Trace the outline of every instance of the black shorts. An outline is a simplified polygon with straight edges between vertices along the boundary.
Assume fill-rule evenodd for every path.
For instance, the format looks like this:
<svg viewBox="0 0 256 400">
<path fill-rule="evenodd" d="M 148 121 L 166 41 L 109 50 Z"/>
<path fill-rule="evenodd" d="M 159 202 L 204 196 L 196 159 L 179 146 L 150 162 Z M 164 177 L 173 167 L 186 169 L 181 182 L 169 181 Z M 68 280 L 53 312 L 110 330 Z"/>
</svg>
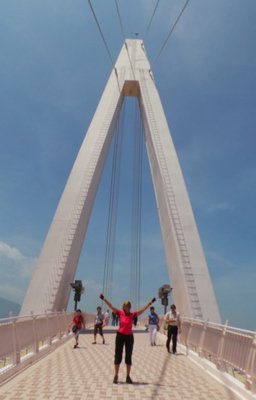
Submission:
<svg viewBox="0 0 256 400">
<path fill-rule="evenodd" d="M 132 335 L 125 335 L 118 332 L 117 333 L 116 337 L 115 350 L 115 357 L 114 364 L 117 365 L 121 364 L 122 359 L 123 347 L 125 347 L 125 363 L 128 365 L 132 365 L 132 354 L 134 341 L 134 337 L 132 333 Z"/>
<path fill-rule="evenodd" d="M 94 335 L 98 334 L 97 333 L 98 331 L 101 336 L 103 335 L 103 323 L 98 323 L 100 324 L 95 324 L 94 327 Z"/>
</svg>

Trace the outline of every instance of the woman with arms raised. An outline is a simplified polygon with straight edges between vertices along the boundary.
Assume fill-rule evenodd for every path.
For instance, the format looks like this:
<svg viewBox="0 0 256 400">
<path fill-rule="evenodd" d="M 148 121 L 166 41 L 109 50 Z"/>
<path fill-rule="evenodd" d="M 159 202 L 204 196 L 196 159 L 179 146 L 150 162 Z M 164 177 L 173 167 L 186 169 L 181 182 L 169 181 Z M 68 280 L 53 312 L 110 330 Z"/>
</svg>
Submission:
<svg viewBox="0 0 256 400">
<path fill-rule="evenodd" d="M 141 309 L 133 312 L 131 312 L 131 305 L 130 301 L 124 301 L 122 309 L 118 309 L 111 304 L 104 296 L 103 294 L 100 294 L 100 298 L 106 303 L 111 310 L 119 316 L 119 322 L 120 320 L 119 328 L 117 332 L 115 344 L 115 356 L 114 365 L 115 373 L 113 383 L 118 384 L 118 375 L 119 369 L 122 359 L 123 348 L 125 345 L 125 358 L 126 368 L 127 372 L 126 383 L 131 384 L 133 383 L 130 377 L 130 374 L 132 362 L 132 355 L 134 340 L 132 328 L 133 322 L 134 317 L 142 314 L 156 299 L 154 298 L 147 304 Z"/>
</svg>

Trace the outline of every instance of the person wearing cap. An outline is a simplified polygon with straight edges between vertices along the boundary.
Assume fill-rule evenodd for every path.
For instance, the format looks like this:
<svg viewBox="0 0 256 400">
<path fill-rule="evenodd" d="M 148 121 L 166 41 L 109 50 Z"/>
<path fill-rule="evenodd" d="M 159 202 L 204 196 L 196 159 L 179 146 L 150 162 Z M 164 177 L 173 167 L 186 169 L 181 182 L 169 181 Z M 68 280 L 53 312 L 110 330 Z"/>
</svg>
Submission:
<svg viewBox="0 0 256 400">
<path fill-rule="evenodd" d="M 125 361 L 127 374 L 126 379 L 126 383 L 131 384 L 133 383 L 130 374 L 132 362 L 132 353 L 133 349 L 134 339 L 132 328 L 133 322 L 134 317 L 142 314 L 156 299 L 154 298 L 141 309 L 133 312 L 131 312 L 131 305 L 130 301 L 124 301 L 122 309 L 118 309 L 111 304 L 104 296 L 103 294 L 100 294 L 100 298 L 106 303 L 111 310 L 119 316 L 119 328 L 116 335 L 115 347 L 114 370 L 114 376 L 113 383 L 118 384 L 118 375 L 120 366 L 122 359 L 123 348 L 125 345 Z"/>
<path fill-rule="evenodd" d="M 172 340 L 172 350 L 173 354 L 176 354 L 177 348 L 177 341 L 178 333 L 181 333 L 181 323 L 180 316 L 179 312 L 176 311 L 176 307 L 173 303 L 170 307 L 170 311 L 165 315 L 164 320 L 167 325 L 168 325 L 167 336 L 166 347 L 169 354 L 170 352 L 170 343 Z"/>
</svg>

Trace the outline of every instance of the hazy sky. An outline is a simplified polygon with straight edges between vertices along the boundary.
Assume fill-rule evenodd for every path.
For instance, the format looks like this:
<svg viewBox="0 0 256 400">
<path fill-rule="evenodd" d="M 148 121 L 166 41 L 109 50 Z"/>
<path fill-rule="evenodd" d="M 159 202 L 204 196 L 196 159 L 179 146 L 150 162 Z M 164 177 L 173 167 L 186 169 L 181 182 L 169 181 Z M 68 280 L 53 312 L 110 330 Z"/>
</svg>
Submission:
<svg viewBox="0 0 256 400">
<path fill-rule="evenodd" d="M 145 44 L 184 175 L 223 320 L 233 325 L 249 329 L 256 329 L 255 307 L 256 257 L 256 156 L 256 106 L 256 4 L 255 0 L 191 0 L 159 59 L 155 59 L 185 1 L 177 0 L 160 1 L 154 20 L 146 38 L 145 31 L 156 3 L 152 0 L 118 0 L 125 37 L 133 37 L 137 32 L 139 38 L 145 39 Z M 83 0 L 0 0 L 0 253 L 0 296 L 14 301 L 21 302 L 67 178 L 112 68 L 111 62 L 87 1 Z M 90 311 L 98 305 L 97 297 L 102 287 L 107 211 L 106 197 L 109 167 L 105 169 L 76 276 L 85 282 L 86 290 L 80 306 Z M 168 280 L 150 176 L 144 159 L 142 261 L 141 269 L 142 303 L 157 294 L 158 288 Z M 124 220 L 129 208 L 129 195 L 123 189 L 121 198 L 117 248 L 113 277 L 113 301 L 118 304 L 129 295 L 127 281 L 130 240 L 129 221 Z M 114 0 L 93 0 L 93 5 L 113 60 L 117 58 L 124 39 L 120 28 Z M 123 167 L 123 181 L 130 170 Z M 162 310 L 158 301 L 157 310 Z"/>
</svg>

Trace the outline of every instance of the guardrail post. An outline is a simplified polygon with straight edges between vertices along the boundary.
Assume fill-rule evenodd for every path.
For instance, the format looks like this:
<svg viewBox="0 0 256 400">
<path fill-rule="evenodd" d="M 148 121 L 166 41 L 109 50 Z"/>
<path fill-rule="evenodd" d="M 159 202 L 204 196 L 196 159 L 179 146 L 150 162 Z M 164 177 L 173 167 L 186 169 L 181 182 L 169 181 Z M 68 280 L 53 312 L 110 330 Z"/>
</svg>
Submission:
<svg viewBox="0 0 256 400">
<path fill-rule="evenodd" d="M 39 344 L 37 336 L 36 323 L 36 316 L 32 315 L 31 314 L 32 318 L 32 325 L 34 341 L 33 347 L 33 351 L 34 353 L 38 353 L 39 351 Z"/>
<path fill-rule="evenodd" d="M 250 354 L 248 358 L 248 362 L 246 370 L 246 380 L 245 385 L 246 389 L 250 390 L 253 392 L 251 393 L 256 393 L 256 335 L 254 335 L 252 342 Z"/>
<path fill-rule="evenodd" d="M 189 341 L 191 332 L 193 328 L 193 321 L 190 321 L 189 324 L 188 332 L 186 342 L 185 341 L 186 347 L 186 354 L 188 357 L 189 351 Z"/>
<path fill-rule="evenodd" d="M 201 335 L 199 342 L 199 347 L 198 352 L 199 356 L 201 356 L 203 352 L 204 347 L 204 343 L 206 332 L 207 331 L 208 321 L 204 321 L 204 323 Z"/>
<path fill-rule="evenodd" d="M 61 323 L 60 318 L 61 314 L 59 313 L 57 313 L 57 321 L 58 329 L 57 336 L 58 340 L 61 340 L 62 334 Z"/>
<path fill-rule="evenodd" d="M 225 340 L 226 333 L 228 324 L 228 320 L 226 320 L 222 330 L 222 335 L 220 341 L 218 352 L 217 361 L 217 368 L 221 371 L 225 371 L 225 367 L 223 361 L 223 351 Z"/>
<path fill-rule="evenodd" d="M 52 340 L 50 332 L 49 321 L 49 317 L 46 309 L 45 313 L 47 328 L 48 334 L 48 338 L 47 343 L 50 347 Z"/>
<path fill-rule="evenodd" d="M 16 324 L 16 320 L 13 320 L 12 323 L 12 332 L 13 350 L 13 364 L 16 365 L 20 363 L 20 348 L 19 343 L 17 339 Z"/>
<path fill-rule="evenodd" d="M 68 327 L 69 322 L 67 318 L 67 313 L 64 309 L 63 311 L 65 323 L 65 328 L 64 335 L 67 336 L 68 336 L 69 333 L 67 332 L 69 332 Z"/>
</svg>

